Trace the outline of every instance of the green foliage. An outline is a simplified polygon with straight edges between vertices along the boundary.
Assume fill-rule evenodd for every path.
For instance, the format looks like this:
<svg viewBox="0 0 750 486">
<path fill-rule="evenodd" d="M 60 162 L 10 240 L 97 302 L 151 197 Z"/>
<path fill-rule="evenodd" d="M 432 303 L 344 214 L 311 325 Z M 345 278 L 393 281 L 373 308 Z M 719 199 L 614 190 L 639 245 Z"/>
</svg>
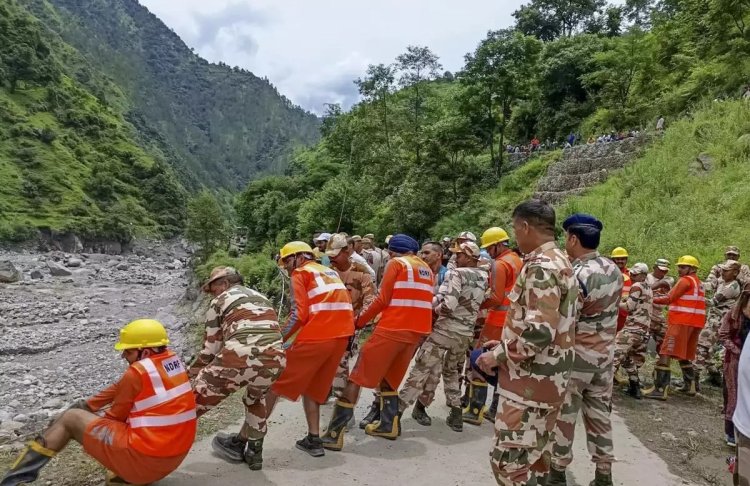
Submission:
<svg viewBox="0 0 750 486">
<path fill-rule="evenodd" d="M 191 189 L 198 189 L 203 185 L 237 191 L 259 174 L 282 173 L 294 148 L 299 145 L 308 145 L 317 141 L 319 124 L 315 116 L 302 110 L 280 94 L 266 79 L 262 79 L 245 70 L 223 64 L 211 64 L 192 52 L 176 34 L 136 1 L 102 0 L 83 2 L 76 0 L 23 0 L 33 12 L 66 41 L 85 54 L 97 68 L 114 80 L 125 95 L 128 116 L 144 141 L 158 149 L 179 174 L 181 182 Z M 90 72 L 77 69 L 77 73 L 83 83 L 105 97 L 114 96 L 94 81 Z M 78 121 L 77 113 L 70 113 L 70 124 Z"/>
<path fill-rule="evenodd" d="M 674 262 L 683 254 L 692 254 L 701 261 L 704 276 L 714 261 L 721 261 L 725 245 L 737 245 L 742 248 L 750 248 L 750 186 L 744 183 L 750 164 L 750 151 L 745 150 L 742 137 L 750 135 L 750 107 L 746 102 L 711 102 L 690 117 L 673 124 L 664 137 L 640 159 L 581 197 L 572 198 L 558 210 L 559 219 L 581 210 L 598 216 L 604 223 L 605 229 L 602 235 L 602 250 L 608 251 L 617 246 L 626 246 L 631 256 L 631 263 L 641 261 L 651 264 L 657 258 L 667 258 Z M 696 167 L 698 154 L 706 154 L 711 158 L 713 168 L 707 172 Z"/>
<path fill-rule="evenodd" d="M 186 237 L 191 241 L 200 245 L 204 255 L 211 255 L 220 244 L 227 239 L 228 231 L 226 219 L 218 202 L 214 196 L 205 189 L 199 195 L 189 201 L 187 211 L 187 216 Z"/>
<path fill-rule="evenodd" d="M 49 228 L 59 231 L 74 231 L 84 237 L 127 241 L 138 235 L 154 236 L 175 234 L 183 225 L 185 214 L 184 190 L 168 166 L 138 144 L 117 106 L 108 103 L 107 99 L 117 100 L 115 96 L 97 95 L 70 74 L 85 72 L 90 83 L 107 92 L 114 92 L 102 75 L 87 68 L 83 58 L 14 1 L 5 1 L 0 6 L 0 72 L 4 76 L 0 81 L 0 181 L 0 240 L 16 241 L 33 237 L 37 228 Z"/>
</svg>

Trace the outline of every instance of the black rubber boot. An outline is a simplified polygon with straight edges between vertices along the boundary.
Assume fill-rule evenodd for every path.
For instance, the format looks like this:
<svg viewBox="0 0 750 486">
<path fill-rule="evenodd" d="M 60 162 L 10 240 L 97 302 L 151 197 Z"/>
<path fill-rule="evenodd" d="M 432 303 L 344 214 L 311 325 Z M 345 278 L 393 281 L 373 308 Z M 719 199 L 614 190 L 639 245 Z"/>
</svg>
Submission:
<svg viewBox="0 0 750 486">
<path fill-rule="evenodd" d="M 484 418 L 485 405 L 488 389 L 487 383 L 481 382 L 473 381 L 470 383 L 471 397 L 469 405 L 463 409 L 463 421 L 473 425 L 481 425 Z"/>
<path fill-rule="evenodd" d="M 263 443 L 263 439 L 247 440 L 247 446 L 244 455 L 244 460 L 248 465 L 251 470 L 261 470 L 263 461 L 262 457 Z"/>
<path fill-rule="evenodd" d="M 645 398 L 654 399 L 665 401 L 667 400 L 671 377 L 671 371 L 668 366 L 662 367 L 657 366 L 655 369 L 655 373 L 654 384 L 651 388 L 643 390 Z"/>
<path fill-rule="evenodd" d="M 337 400 L 327 429 L 321 437 L 322 445 L 326 449 L 338 451 L 342 450 L 344 443 L 344 437 L 347 425 L 353 417 L 353 404 L 339 400 Z"/>
<path fill-rule="evenodd" d="M 722 388 L 724 383 L 723 378 L 721 372 L 714 369 L 713 370 L 709 370 L 707 383 L 712 386 Z"/>
<path fill-rule="evenodd" d="M 629 382 L 628 395 L 636 399 L 642 399 L 642 393 L 640 385 L 638 378 L 630 378 Z"/>
<path fill-rule="evenodd" d="M 560 471 L 554 468 L 555 467 L 550 467 L 550 471 L 547 479 L 546 486 L 567 486 L 566 478 L 566 474 L 565 470 Z"/>
<path fill-rule="evenodd" d="M 0 482 L 0 486 L 15 486 L 34 482 L 38 477 L 41 469 L 48 463 L 50 459 L 56 455 L 56 452 L 46 448 L 37 440 L 31 441 L 16 461 Z"/>
<path fill-rule="evenodd" d="M 454 431 L 459 432 L 463 432 L 463 420 L 462 409 L 459 407 L 451 407 L 450 413 L 446 420 L 446 424 Z"/>
<path fill-rule="evenodd" d="M 683 379 L 683 386 L 678 390 L 682 393 L 684 393 L 690 396 L 695 396 L 697 392 L 696 387 L 696 377 L 697 375 L 692 365 L 687 365 L 682 367 Z"/>
<path fill-rule="evenodd" d="M 320 457 L 325 455 L 325 450 L 321 441 L 321 438 L 317 436 L 313 436 L 308 433 L 304 438 L 296 442 L 296 448 L 305 452 L 314 457 Z"/>
<path fill-rule="evenodd" d="M 488 409 L 483 414 L 485 419 L 494 423 L 496 419 L 499 399 L 499 394 L 495 388 L 493 393 L 493 397 L 490 405 Z"/>
<path fill-rule="evenodd" d="M 396 440 L 400 431 L 400 416 L 398 408 L 398 392 L 381 392 L 380 420 L 366 426 L 365 433 L 372 436 L 381 437 L 391 440 Z"/>
<path fill-rule="evenodd" d="M 613 486 L 612 478 L 611 473 L 605 473 L 596 469 L 595 474 L 595 479 L 590 482 L 589 486 Z M 549 485 L 549 481 L 547 484 Z"/>
<path fill-rule="evenodd" d="M 414 418 L 416 422 L 423 426 L 431 426 L 432 423 L 431 418 L 426 412 L 425 406 L 417 399 L 412 412 L 412 418 Z"/>
<path fill-rule="evenodd" d="M 228 461 L 236 463 L 243 462 L 244 460 L 247 441 L 240 439 L 239 434 L 232 434 L 228 435 L 216 435 L 212 441 L 212 448 L 219 456 Z"/>
<path fill-rule="evenodd" d="M 376 397 L 371 405 L 370 409 L 366 416 L 359 422 L 359 429 L 365 429 L 367 425 L 379 421 L 380 417 L 380 400 Z"/>
</svg>

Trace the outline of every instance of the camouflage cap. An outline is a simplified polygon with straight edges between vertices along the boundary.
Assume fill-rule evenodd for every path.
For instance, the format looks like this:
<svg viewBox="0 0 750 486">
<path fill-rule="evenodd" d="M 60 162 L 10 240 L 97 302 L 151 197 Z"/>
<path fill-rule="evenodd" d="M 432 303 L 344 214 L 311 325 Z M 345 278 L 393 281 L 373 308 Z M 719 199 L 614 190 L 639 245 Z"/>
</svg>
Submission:
<svg viewBox="0 0 750 486">
<path fill-rule="evenodd" d="M 373 241 L 375 240 L 375 235 L 371 233 L 367 233 L 369 234 L 365 234 L 364 237 L 365 239 L 369 239 Z"/>
<path fill-rule="evenodd" d="M 465 253 L 473 258 L 478 259 L 481 251 L 477 244 L 471 241 L 467 241 L 459 244 L 455 244 L 450 251 L 454 253 Z"/>
<path fill-rule="evenodd" d="M 741 269 L 741 265 L 738 261 L 732 260 L 728 260 L 722 264 L 720 264 L 720 269 L 723 271 L 735 270 L 739 272 Z"/>
<path fill-rule="evenodd" d="M 329 257 L 334 257 L 338 256 L 341 250 L 348 247 L 348 243 L 347 238 L 343 233 L 337 233 L 332 235 L 328 242 L 326 246 L 325 254 Z"/>
<path fill-rule="evenodd" d="M 368 237 L 365 237 L 361 240 L 363 244 L 367 245 L 371 245 L 373 244 L 373 240 L 372 239 Z"/>
<path fill-rule="evenodd" d="M 648 266 L 644 263 L 639 263 L 641 262 L 634 264 L 629 270 L 630 275 L 636 275 L 648 273 Z"/>
<path fill-rule="evenodd" d="M 732 254 L 740 256 L 740 251 L 738 247 L 736 246 L 727 246 L 725 251 L 725 255 Z"/>
<path fill-rule="evenodd" d="M 226 266 L 220 266 L 214 268 L 211 273 L 209 279 L 203 284 L 201 288 L 203 291 L 207 291 L 212 283 L 220 279 L 228 277 L 239 277 L 240 275 L 238 271 L 235 268 Z"/>
<path fill-rule="evenodd" d="M 354 242 L 357 242 L 362 241 L 362 236 L 358 235 L 355 235 L 351 237 Z"/>
<path fill-rule="evenodd" d="M 467 240 L 472 242 L 476 242 L 477 240 L 475 234 L 469 231 L 464 231 L 459 234 L 457 239 L 462 240 Z"/>
<path fill-rule="evenodd" d="M 657 259 L 654 266 L 658 269 L 659 269 L 663 271 L 668 271 L 670 268 L 670 264 L 669 260 L 665 259 Z"/>
</svg>

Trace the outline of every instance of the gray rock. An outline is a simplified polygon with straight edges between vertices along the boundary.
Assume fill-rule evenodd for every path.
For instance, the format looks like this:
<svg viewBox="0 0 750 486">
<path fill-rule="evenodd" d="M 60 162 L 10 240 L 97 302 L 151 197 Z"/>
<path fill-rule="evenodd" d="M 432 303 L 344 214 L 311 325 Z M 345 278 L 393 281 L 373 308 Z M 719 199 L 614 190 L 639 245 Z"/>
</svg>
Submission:
<svg viewBox="0 0 750 486">
<path fill-rule="evenodd" d="M 44 409 L 56 409 L 60 408 L 64 405 L 62 400 L 58 398 L 53 398 L 48 400 L 42 405 L 43 410 Z"/>
<path fill-rule="evenodd" d="M 130 266 L 127 262 L 121 262 L 123 263 L 119 263 L 116 267 L 117 270 L 125 271 L 129 270 Z"/>
<path fill-rule="evenodd" d="M 171 262 L 167 263 L 164 268 L 171 270 L 175 270 L 182 269 L 183 266 L 181 261 L 175 259 Z"/>
<path fill-rule="evenodd" d="M 22 274 L 15 267 L 10 261 L 0 261 L 0 283 L 12 283 L 17 282 L 22 279 Z"/>
<path fill-rule="evenodd" d="M 23 414 L 18 414 L 13 417 L 13 421 L 21 423 L 25 423 L 29 421 L 29 417 L 27 415 Z"/>
<path fill-rule="evenodd" d="M 71 258 L 67 261 L 66 266 L 72 268 L 76 268 L 81 267 L 83 263 L 81 259 L 75 258 Z"/>
<path fill-rule="evenodd" d="M 30 276 L 32 280 L 38 280 L 43 279 L 43 274 L 41 270 L 39 269 L 34 269 L 30 272 Z"/>
<path fill-rule="evenodd" d="M 0 424 L 0 431 L 12 433 L 17 431 L 23 427 L 24 423 L 18 421 L 12 420 L 4 421 Z"/>
<path fill-rule="evenodd" d="M 68 276 L 72 275 L 72 272 L 63 266 L 57 263 L 48 260 L 47 265 L 50 271 L 51 275 L 56 276 Z"/>
</svg>

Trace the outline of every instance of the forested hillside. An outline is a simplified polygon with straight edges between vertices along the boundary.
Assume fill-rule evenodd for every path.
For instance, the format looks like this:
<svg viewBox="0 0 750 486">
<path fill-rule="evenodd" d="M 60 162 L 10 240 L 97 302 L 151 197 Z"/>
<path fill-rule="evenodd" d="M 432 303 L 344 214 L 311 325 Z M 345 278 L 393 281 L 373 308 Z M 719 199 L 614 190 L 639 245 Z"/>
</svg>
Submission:
<svg viewBox="0 0 750 486">
<path fill-rule="evenodd" d="M 175 235 L 183 227 L 185 215 L 185 192 L 161 153 L 139 144 L 133 129 L 123 118 L 122 109 L 126 101 L 117 87 L 91 69 L 73 48 L 48 33 L 44 27 L 13 0 L 2 0 L 0 6 L 0 240 L 22 240 L 35 236 L 35 228 L 49 228 L 60 231 L 72 231 L 84 237 L 126 240 L 136 234 L 158 236 Z"/>
<path fill-rule="evenodd" d="M 258 174 L 284 171 L 289 155 L 296 146 L 313 144 L 319 137 L 319 123 L 316 117 L 304 111 L 279 94 L 273 86 L 249 72 L 222 64 L 212 64 L 193 53 L 175 33 L 135 0 L 21 0 L 24 4 L 67 42 L 76 47 L 96 69 L 103 71 L 123 90 L 128 100 L 126 116 L 139 132 L 142 139 L 158 147 L 177 170 L 183 183 L 193 189 L 205 184 L 215 188 L 238 190 Z"/>
<path fill-rule="evenodd" d="M 370 67 L 365 77 L 356 81 L 363 100 L 346 114 L 333 107 L 323 121 L 323 139 L 317 146 L 298 155 L 287 175 L 253 181 L 238 200 L 238 220 L 247 227 L 252 248 L 296 237 L 307 239 L 315 229 L 344 230 L 353 233 L 375 232 L 380 238 L 401 230 L 420 238 L 458 232 L 469 227 L 475 230 L 504 219 L 518 197 L 529 197 L 552 154 L 510 174 L 504 174 L 506 143 L 525 146 L 533 139 L 562 145 L 569 134 L 581 134 L 579 141 L 636 130 L 654 130 L 657 118 L 665 116 L 667 129 L 680 118 L 690 114 L 706 100 L 739 99 L 750 80 L 750 2 L 729 0 L 633 0 L 611 5 L 602 0 L 534 0 L 514 13 L 516 26 L 489 32 L 467 56 L 463 69 L 456 73 L 444 72 L 436 55 L 428 47 L 411 47 L 394 61 Z M 601 204 L 622 204 L 611 198 Z"/>
</svg>

